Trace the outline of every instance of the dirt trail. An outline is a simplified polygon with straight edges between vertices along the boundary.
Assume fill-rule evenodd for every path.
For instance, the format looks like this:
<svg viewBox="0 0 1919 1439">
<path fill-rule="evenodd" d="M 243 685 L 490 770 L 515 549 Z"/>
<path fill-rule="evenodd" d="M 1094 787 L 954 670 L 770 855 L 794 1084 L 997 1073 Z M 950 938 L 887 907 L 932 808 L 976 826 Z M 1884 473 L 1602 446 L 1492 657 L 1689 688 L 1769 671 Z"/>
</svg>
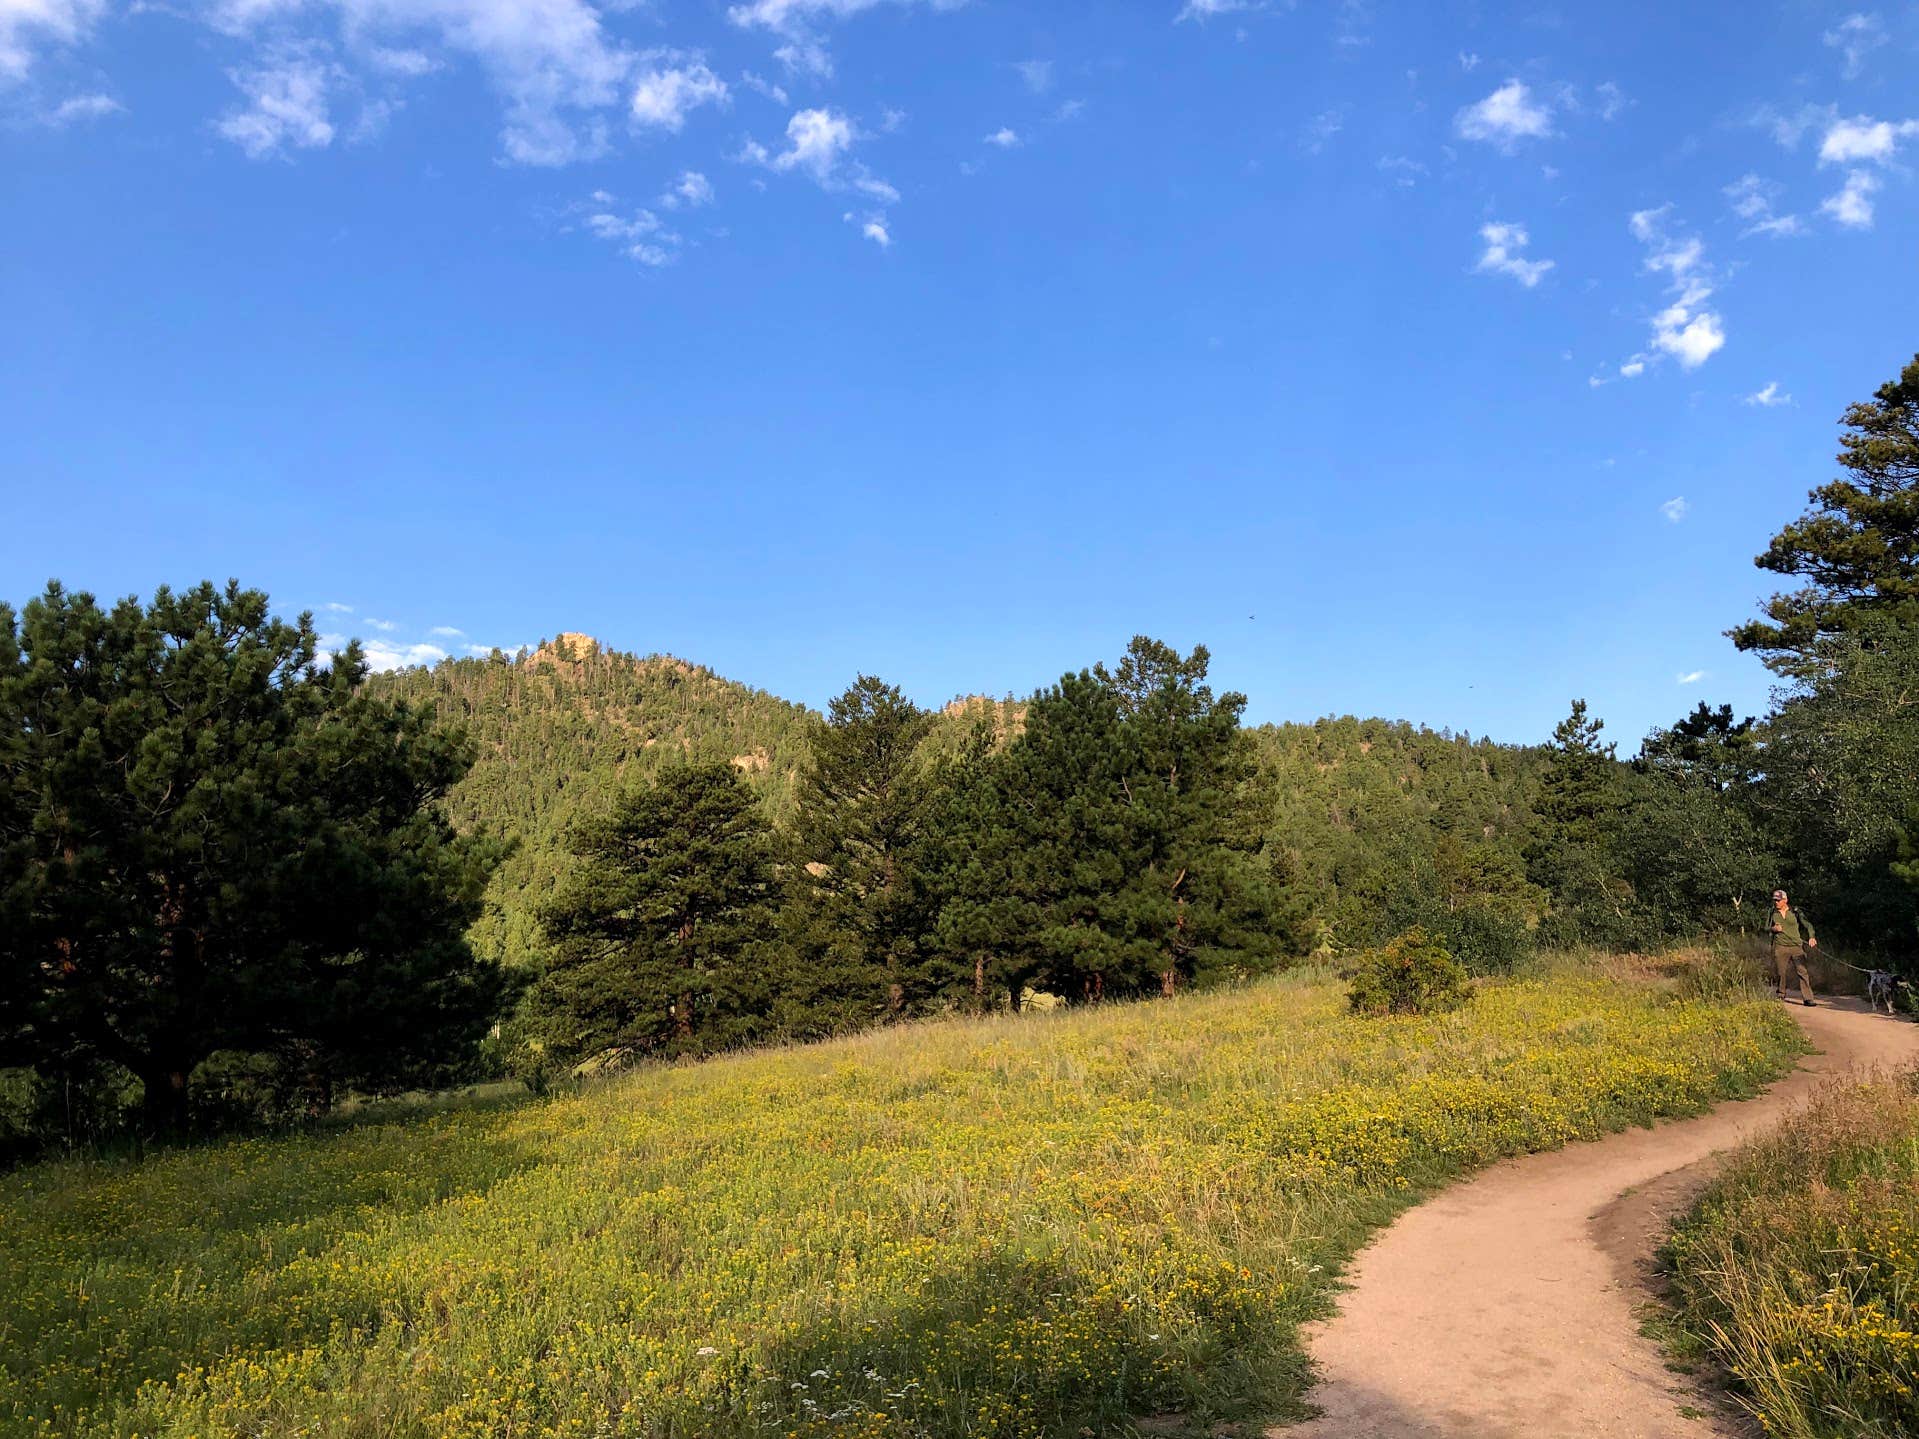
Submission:
<svg viewBox="0 0 1919 1439">
<path fill-rule="evenodd" d="M 1733 1432 L 1706 1415 L 1688 1380 L 1665 1369 L 1655 1345 L 1641 1336 L 1635 1310 L 1647 1298 L 1642 1280 L 1666 1221 L 1713 1172 L 1712 1156 L 1776 1120 L 1829 1074 L 1856 1065 L 1894 1064 L 1919 1059 L 1919 1025 L 1869 1013 L 1856 1001 L 1839 1000 L 1813 1009 L 1791 1006 L 1820 1052 L 1758 1099 L 1725 1105 L 1707 1115 L 1506 1162 L 1408 1212 L 1357 1258 L 1338 1316 L 1308 1330 L 1308 1345 L 1324 1380 L 1308 1397 L 1325 1412 L 1306 1424 L 1270 1431 L 1284 1439 L 1569 1439 L 1612 1435 L 1619 1439 L 1702 1439 Z"/>
</svg>

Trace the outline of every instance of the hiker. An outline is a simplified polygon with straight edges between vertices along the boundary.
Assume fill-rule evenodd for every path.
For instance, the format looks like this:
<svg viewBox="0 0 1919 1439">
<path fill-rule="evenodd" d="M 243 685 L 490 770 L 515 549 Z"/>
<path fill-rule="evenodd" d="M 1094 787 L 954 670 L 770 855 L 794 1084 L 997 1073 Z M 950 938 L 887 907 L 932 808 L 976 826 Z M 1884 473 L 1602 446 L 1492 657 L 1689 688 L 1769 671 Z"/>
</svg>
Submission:
<svg viewBox="0 0 1919 1439">
<path fill-rule="evenodd" d="M 1813 926 L 1801 913 L 1789 907 L 1787 893 L 1781 889 L 1772 893 L 1773 913 L 1770 918 L 1770 941 L 1781 1001 L 1788 1000 L 1788 986 L 1795 972 L 1804 1005 L 1815 1007 L 1806 960 L 1806 949 L 1818 947 Z"/>
</svg>

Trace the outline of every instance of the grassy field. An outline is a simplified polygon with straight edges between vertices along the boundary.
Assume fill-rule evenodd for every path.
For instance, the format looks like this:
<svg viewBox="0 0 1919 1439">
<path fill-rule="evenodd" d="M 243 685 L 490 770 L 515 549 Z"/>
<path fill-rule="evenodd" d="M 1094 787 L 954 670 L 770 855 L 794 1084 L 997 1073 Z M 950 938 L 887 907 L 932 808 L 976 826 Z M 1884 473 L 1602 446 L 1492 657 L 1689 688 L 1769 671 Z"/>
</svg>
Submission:
<svg viewBox="0 0 1919 1439">
<path fill-rule="evenodd" d="M 51 1164 L 0 1177 L 0 1429 L 13 1434 L 433 1436 L 1057 1435 L 1111 1432 L 1133 1415 L 1180 1414 L 1197 1426 L 1295 1411 L 1304 1377 L 1296 1326 L 1329 1304 L 1333 1273 L 1365 1235 L 1424 1187 L 1501 1155 L 1559 1144 L 1753 1090 L 1798 1052 L 1797 1031 L 1779 1008 L 1733 991 L 1614 964 L 1484 985 L 1469 1007 L 1436 1019 L 1355 1020 L 1328 978 L 1297 974 L 1231 992 L 1087 1012 L 941 1024 L 634 1075 L 574 1095 L 168 1154 L 142 1163 Z"/>
<path fill-rule="evenodd" d="M 1738 1394 L 1771 1434 L 1801 1439 L 1882 1439 L 1919 1434 L 1919 1074 L 1834 1082 L 1784 1128 L 1744 1147 L 1677 1232 L 1667 1251 L 1684 1351 L 1709 1356 L 1732 1375 Z"/>
</svg>

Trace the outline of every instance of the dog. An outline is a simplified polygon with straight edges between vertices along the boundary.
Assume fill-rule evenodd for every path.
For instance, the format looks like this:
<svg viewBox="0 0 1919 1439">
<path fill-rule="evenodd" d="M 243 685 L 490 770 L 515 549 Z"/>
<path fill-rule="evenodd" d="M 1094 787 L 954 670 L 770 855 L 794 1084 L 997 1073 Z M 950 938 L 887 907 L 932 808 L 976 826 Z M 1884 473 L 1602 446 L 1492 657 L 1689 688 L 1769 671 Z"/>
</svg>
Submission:
<svg viewBox="0 0 1919 1439">
<path fill-rule="evenodd" d="M 1867 996 L 1869 1007 L 1876 1011 L 1882 1006 L 1888 1015 L 1895 1013 L 1895 1003 L 1898 989 L 1910 989 L 1911 985 L 1892 972 L 1870 968 L 1867 972 Z"/>
</svg>

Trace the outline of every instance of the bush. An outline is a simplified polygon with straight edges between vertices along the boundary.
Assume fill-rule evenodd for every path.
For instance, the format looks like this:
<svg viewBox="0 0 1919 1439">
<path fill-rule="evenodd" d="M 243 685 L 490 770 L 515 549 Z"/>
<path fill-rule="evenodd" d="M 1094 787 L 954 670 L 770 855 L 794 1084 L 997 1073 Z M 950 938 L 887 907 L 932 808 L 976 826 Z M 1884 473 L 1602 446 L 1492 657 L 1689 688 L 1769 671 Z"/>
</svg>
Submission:
<svg viewBox="0 0 1919 1439">
<path fill-rule="evenodd" d="M 1352 1010 L 1371 1015 L 1435 1013 L 1457 1007 L 1469 997 L 1467 972 L 1445 947 L 1417 925 L 1382 947 L 1364 954 L 1348 989 Z"/>
<path fill-rule="evenodd" d="M 1533 936 L 1518 908 L 1490 899 L 1469 900 L 1434 923 L 1435 937 L 1471 975 L 1502 975 L 1512 973 L 1533 954 Z"/>
</svg>

